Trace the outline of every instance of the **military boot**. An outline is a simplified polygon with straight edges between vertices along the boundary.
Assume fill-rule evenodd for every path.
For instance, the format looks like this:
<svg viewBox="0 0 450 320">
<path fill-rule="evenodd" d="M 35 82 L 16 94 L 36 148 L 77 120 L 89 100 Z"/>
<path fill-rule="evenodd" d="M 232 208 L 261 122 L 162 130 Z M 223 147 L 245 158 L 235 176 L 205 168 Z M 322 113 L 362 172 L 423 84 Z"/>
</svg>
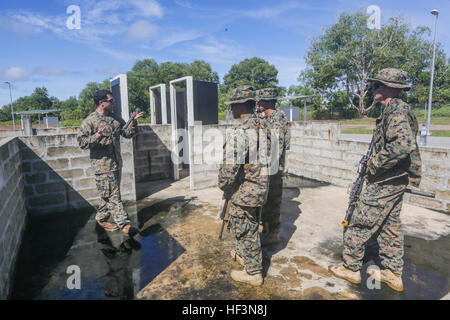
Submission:
<svg viewBox="0 0 450 320">
<path fill-rule="evenodd" d="M 263 237 L 262 237 L 261 241 L 261 245 L 263 246 L 276 245 L 280 243 L 280 237 L 278 232 L 276 233 L 270 233 Z"/>
<path fill-rule="evenodd" d="M 335 267 L 337 266 L 329 266 L 328 269 L 334 276 L 348 281 L 355 284 L 360 284 L 361 282 L 361 278 L 360 271 L 353 271 L 343 266 Z"/>
<path fill-rule="evenodd" d="M 249 275 L 245 270 L 232 270 L 231 274 L 231 278 L 236 281 L 241 282 L 247 283 L 254 286 L 260 286 L 263 284 L 263 280 L 261 272 L 253 275 Z"/>
<path fill-rule="evenodd" d="M 233 259 L 233 261 L 237 261 L 240 265 L 244 266 L 245 265 L 244 260 L 241 256 L 237 254 L 235 250 L 234 249 L 230 251 L 231 256 Z"/>
<path fill-rule="evenodd" d="M 392 270 L 386 269 L 384 269 L 380 271 L 376 270 L 370 270 L 369 273 L 375 280 L 382 282 L 389 286 L 392 289 L 396 291 L 402 292 L 404 288 L 403 287 L 402 277 L 401 274 L 396 274 L 391 271 Z"/>
</svg>

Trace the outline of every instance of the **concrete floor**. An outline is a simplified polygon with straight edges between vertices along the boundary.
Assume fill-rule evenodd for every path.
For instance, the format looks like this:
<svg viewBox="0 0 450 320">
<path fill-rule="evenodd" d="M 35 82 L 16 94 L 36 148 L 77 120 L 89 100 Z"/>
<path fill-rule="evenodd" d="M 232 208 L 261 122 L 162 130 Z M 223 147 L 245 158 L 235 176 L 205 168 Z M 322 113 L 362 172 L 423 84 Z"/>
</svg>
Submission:
<svg viewBox="0 0 450 320">
<path fill-rule="evenodd" d="M 404 204 L 402 215 L 405 238 L 405 269 L 404 274 L 405 292 L 399 295 L 383 285 L 380 290 L 369 290 L 365 284 L 367 277 L 365 273 L 367 267 L 377 261 L 373 248 L 373 244 L 369 247 L 363 271 L 363 284 L 358 286 L 350 285 L 345 281 L 332 277 L 327 270 L 328 265 L 340 263 L 342 244 L 342 229 L 340 222 L 346 210 L 348 197 L 345 189 L 332 186 L 307 187 L 308 182 L 291 180 L 287 182 L 283 195 L 281 237 L 283 242 L 276 246 L 264 249 L 266 283 L 260 288 L 255 288 L 232 281 L 229 274 L 231 268 L 240 268 L 235 264 L 230 262 L 229 251 L 233 246 L 232 234 L 226 234 L 224 242 L 216 241 L 221 222 L 217 216 L 223 201 L 222 194 L 218 188 L 211 188 L 187 193 L 188 178 L 173 184 L 168 188 L 152 194 L 149 198 L 166 198 L 181 195 L 194 198 L 191 203 L 198 206 L 183 223 L 176 226 L 168 226 L 167 230 L 187 251 L 175 261 L 138 294 L 139 299 L 171 299 L 175 298 L 202 299 L 214 298 L 229 299 L 419 299 L 440 299 L 449 292 L 449 275 L 450 252 L 449 248 L 450 215 Z M 301 194 L 295 185 L 302 186 Z"/>
<path fill-rule="evenodd" d="M 223 241 L 217 240 L 222 221 L 217 217 L 223 203 L 222 193 L 218 188 L 190 191 L 188 177 L 176 182 L 161 180 L 137 186 L 152 195 L 136 203 L 127 204 L 127 209 L 134 224 L 142 229 L 141 248 L 123 248 L 124 239 L 120 232 L 100 232 L 96 229 L 93 210 L 31 222 L 20 255 L 12 298 L 31 299 L 151 299 L 222 299 L 230 300 L 251 299 L 440 299 L 449 294 L 450 232 L 450 215 L 404 204 L 402 215 L 405 239 L 404 293 L 396 293 L 382 284 L 380 289 L 369 290 L 366 284 L 367 278 L 366 267 L 377 263 L 376 244 L 369 244 L 362 273 L 363 281 L 361 285 L 351 285 L 330 275 L 327 270 L 328 265 L 341 263 L 342 229 L 340 222 L 346 210 L 348 197 L 345 189 L 291 177 L 285 181 L 282 210 L 281 244 L 263 249 L 265 284 L 257 288 L 232 281 L 229 275 L 230 270 L 241 268 L 230 258 L 229 251 L 234 245 L 233 236 L 225 232 Z M 68 278 L 67 269 L 72 264 L 81 268 L 81 290 L 68 290 L 66 284 Z"/>
</svg>

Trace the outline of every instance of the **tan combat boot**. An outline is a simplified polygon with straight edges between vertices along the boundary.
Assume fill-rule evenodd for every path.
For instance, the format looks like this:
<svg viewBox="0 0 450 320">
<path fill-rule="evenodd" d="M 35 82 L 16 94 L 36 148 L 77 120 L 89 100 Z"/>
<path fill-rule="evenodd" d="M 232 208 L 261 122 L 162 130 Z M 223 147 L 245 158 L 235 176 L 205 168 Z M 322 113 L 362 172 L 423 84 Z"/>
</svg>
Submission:
<svg viewBox="0 0 450 320">
<path fill-rule="evenodd" d="M 260 286 L 263 284 L 263 280 L 261 272 L 253 275 L 249 275 L 245 270 L 233 270 L 231 273 L 231 278 L 236 281 L 241 282 L 247 283 L 254 286 Z"/>
<path fill-rule="evenodd" d="M 360 284 L 361 282 L 361 278 L 360 271 L 353 271 L 343 266 L 335 267 L 337 266 L 329 266 L 328 269 L 334 276 L 348 281 L 355 284 Z"/>
<path fill-rule="evenodd" d="M 396 291 L 402 292 L 404 290 L 403 285 L 402 278 L 401 274 L 396 274 L 391 271 L 392 270 L 386 269 L 379 271 L 374 270 L 370 270 L 369 273 L 375 280 L 380 281 L 384 283 L 390 287 L 392 289 Z"/>
<path fill-rule="evenodd" d="M 261 241 L 261 245 L 264 246 L 275 245 L 280 243 L 280 238 L 279 233 L 270 233 L 262 238 Z"/>
<path fill-rule="evenodd" d="M 237 254 L 235 250 L 234 249 L 230 251 L 231 256 L 233 259 L 233 261 L 237 261 L 240 265 L 244 266 L 245 265 L 244 260 L 241 256 Z"/>
</svg>

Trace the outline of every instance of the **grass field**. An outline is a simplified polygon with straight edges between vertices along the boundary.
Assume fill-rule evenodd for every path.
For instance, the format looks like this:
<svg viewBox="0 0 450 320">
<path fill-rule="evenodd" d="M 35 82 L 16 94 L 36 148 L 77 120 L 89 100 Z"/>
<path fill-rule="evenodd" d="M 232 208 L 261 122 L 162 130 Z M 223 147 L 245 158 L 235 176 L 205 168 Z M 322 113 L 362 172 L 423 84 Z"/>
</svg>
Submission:
<svg viewBox="0 0 450 320">
<path fill-rule="evenodd" d="M 341 130 L 341 133 L 344 134 L 372 134 L 373 132 L 373 130 L 367 129 L 362 129 L 357 128 L 353 129 L 345 129 Z M 450 131 L 432 131 L 432 136 L 441 137 L 450 137 Z"/>
</svg>

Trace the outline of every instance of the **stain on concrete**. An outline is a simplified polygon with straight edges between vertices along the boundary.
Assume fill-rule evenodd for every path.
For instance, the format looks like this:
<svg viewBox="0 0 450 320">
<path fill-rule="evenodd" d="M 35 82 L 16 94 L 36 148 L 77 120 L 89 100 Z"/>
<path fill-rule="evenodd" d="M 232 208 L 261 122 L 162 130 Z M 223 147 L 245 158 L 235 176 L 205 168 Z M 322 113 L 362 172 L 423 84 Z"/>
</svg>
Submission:
<svg viewBox="0 0 450 320">
<path fill-rule="evenodd" d="M 310 258 L 309 258 L 305 256 L 296 256 L 292 258 L 289 260 L 296 264 L 298 269 L 301 270 L 308 270 L 322 277 L 330 277 L 328 270 L 319 265 Z"/>
</svg>

